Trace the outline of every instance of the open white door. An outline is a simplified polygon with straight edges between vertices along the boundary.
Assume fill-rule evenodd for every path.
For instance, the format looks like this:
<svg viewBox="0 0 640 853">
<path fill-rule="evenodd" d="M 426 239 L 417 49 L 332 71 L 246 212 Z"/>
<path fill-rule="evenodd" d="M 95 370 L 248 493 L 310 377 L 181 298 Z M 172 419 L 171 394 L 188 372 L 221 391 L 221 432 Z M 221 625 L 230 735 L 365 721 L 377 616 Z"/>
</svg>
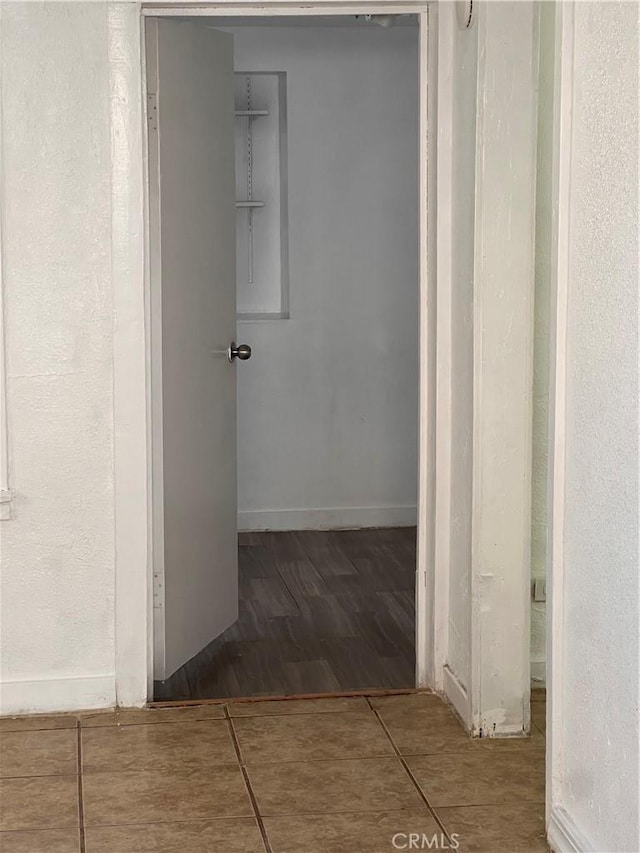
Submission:
<svg viewBox="0 0 640 853">
<path fill-rule="evenodd" d="M 153 471 L 155 679 L 166 678 L 237 620 L 236 369 L 226 354 L 235 334 L 236 319 L 233 37 L 198 24 L 151 19 L 147 25 L 147 61 L 150 173 Z"/>
</svg>

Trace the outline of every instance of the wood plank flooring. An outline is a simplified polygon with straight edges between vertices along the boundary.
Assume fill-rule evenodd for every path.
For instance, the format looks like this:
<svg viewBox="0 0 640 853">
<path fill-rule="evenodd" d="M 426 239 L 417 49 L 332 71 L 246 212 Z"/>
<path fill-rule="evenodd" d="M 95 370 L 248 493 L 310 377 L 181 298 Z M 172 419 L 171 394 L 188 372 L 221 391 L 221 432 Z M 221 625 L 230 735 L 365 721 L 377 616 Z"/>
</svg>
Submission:
<svg viewBox="0 0 640 853">
<path fill-rule="evenodd" d="M 349 531 L 306 531 L 239 534 L 239 619 L 233 626 L 164 682 L 155 682 L 155 700 L 176 700 L 302 694 L 378 688 L 409 688 L 415 686 L 414 600 L 416 528 L 387 528 Z"/>
</svg>

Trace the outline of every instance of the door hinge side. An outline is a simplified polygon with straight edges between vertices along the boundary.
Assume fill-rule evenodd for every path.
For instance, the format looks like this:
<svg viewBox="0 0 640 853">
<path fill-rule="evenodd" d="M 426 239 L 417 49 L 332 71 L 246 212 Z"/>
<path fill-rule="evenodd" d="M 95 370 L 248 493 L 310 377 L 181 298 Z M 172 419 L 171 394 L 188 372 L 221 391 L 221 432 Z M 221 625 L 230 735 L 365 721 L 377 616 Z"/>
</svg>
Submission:
<svg viewBox="0 0 640 853">
<path fill-rule="evenodd" d="M 158 111 L 157 107 L 158 101 L 156 93 L 147 93 L 147 108 L 148 126 L 150 132 L 157 132 L 158 126 Z"/>
</svg>

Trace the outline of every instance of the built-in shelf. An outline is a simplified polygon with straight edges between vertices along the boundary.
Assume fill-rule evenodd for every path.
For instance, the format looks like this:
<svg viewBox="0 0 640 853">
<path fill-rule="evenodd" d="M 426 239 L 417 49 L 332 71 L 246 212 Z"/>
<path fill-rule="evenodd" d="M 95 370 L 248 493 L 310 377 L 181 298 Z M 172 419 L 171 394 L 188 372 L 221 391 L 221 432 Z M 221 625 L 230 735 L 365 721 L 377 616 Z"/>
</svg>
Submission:
<svg viewBox="0 0 640 853">
<path fill-rule="evenodd" d="M 236 275 L 238 312 L 257 322 L 276 317 L 284 318 L 288 310 L 288 291 L 284 279 L 288 272 L 286 235 L 282 232 L 286 224 L 286 200 L 283 196 L 286 148 L 286 75 L 282 73 L 258 72 L 236 72 L 234 76 L 234 111 L 236 196 Z"/>
</svg>

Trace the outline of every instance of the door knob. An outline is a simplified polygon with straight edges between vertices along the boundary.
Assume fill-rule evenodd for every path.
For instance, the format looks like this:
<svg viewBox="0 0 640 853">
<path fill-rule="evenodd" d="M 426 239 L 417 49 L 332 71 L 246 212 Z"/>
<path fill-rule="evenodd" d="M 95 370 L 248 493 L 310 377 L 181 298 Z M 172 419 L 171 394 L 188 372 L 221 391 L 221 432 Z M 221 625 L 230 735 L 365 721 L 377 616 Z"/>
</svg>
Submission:
<svg viewBox="0 0 640 853">
<path fill-rule="evenodd" d="M 231 363 L 236 358 L 243 360 L 247 360 L 251 357 L 252 353 L 251 347 L 246 344 L 242 344 L 238 345 L 234 342 L 232 342 L 229 347 L 228 352 L 228 359 Z"/>
</svg>

